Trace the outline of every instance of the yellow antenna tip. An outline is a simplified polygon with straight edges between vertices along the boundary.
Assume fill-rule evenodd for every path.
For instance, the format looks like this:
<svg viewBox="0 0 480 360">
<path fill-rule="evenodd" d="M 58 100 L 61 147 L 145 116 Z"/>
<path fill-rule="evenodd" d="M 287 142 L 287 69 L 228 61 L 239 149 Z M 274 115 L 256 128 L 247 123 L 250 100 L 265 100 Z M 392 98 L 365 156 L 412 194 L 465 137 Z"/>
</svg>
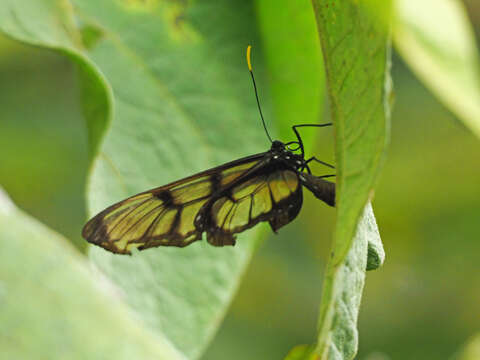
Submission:
<svg viewBox="0 0 480 360">
<path fill-rule="evenodd" d="M 250 59 L 251 49 L 251 45 L 248 45 L 246 55 L 247 63 L 249 71 L 252 71 L 251 61 Z"/>
</svg>

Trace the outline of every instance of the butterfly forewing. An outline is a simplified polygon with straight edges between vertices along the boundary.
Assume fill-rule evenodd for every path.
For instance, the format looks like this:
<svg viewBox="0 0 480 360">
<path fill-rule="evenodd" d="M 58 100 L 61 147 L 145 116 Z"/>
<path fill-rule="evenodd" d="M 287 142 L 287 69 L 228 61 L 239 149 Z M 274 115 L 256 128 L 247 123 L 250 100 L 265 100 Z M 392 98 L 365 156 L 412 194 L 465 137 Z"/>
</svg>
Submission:
<svg viewBox="0 0 480 360">
<path fill-rule="evenodd" d="M 264 154 L 259 154 L 223 165 L 159 188 L 153 189 L 124 200 L 104 210 L 89 221 L 85 226 L 82 234 L 85 239 L 115 253 L 130 253 L 132 248 L 137 246 L 140 250 L 161 245 L 182 247 L 200 239 L 203 230 L 195 226 L 195 219 L 200 211 L 209 200 L 223 188 L 236 181 L 240 177 L 259 164 Z"/>
</svg>

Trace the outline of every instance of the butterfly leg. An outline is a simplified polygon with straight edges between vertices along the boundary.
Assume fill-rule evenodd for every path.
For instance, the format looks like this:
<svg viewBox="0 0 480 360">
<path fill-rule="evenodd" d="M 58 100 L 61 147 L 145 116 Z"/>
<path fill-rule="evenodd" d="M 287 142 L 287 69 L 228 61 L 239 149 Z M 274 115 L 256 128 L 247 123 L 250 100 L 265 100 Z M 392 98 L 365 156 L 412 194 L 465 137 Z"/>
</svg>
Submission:
<svg viewBox="0 0 480 360">
<path fill-rule="evenodd" d="M 306 160 L 305 163 L 307 164 L 312 161 L 315 161 L 326 166 L 334 169 L 335 167 L 332 165 L 322 161 L 313 156 L 314 157 L 310 157 L 312 158 Z"/>
<path fill-rule="evenodd" d="M 301 127 L 324 127 L 333 125 L 333 123 L 326 123 L 322 124 L 300 124 L 292 126 L 292 128 Z"/>
<path fill-rule="evenodd" d="M 317 176 L 317 178 L 325 178 L 334 177 L 337 175 L 335 174 L 331 174 L 327 175 Z"/>
<path fill-rule="evenodd" d="M 301 124 L 292 126 L 292 130 L 293 130 L 298 140 L 298 144 L 302 154 L 303 157 L 304 155 L 304 147 L 303 142 L 297 128 L 302 127 L 323 127 L 330 126 L 333 124 L 331 123 L 327 123 L 323 124 Z"/>
<path fill-rule="evenodd" d="M 304 164 L 301 168 L 300 171 L 304 171 L 306 169 L 309 174 L 312 174 L 312 172 L 309 166 L 305 163 Z"/>
</svg>

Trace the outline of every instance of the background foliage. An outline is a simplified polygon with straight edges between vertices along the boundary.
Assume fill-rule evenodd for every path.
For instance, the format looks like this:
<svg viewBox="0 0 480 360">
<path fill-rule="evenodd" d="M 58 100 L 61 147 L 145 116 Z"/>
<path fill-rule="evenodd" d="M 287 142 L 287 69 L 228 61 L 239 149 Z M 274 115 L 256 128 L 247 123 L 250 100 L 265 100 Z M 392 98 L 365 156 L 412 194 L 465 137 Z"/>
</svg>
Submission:
<svg viewBox="0 0 480 360">
<path fill-rule="evenodd" d="M 461 345 L 479 329 L 480 284 L 478 278 L 478 218 L 480 211 L 479 165 L 480 151 L 478 140 L 416 80 L 398 55 L 393 56 L 396 106 L 393 114 L 391 146 L 375 196 L 374 205 L 389 259 L 381 271 L 369 273 L 360 315 L 360 359 L 401 359 L 408 358 L 441 359 L 456 353 L 467 359 L 474 345 L 461 352 Z M 85 244 L 78 235 L 85 219 L 84 194 L 89 158 L 97 144 L 88 142 L 99 129 L 86 125 L 85 118 L 112 116 L 100 111 L 109 98 L 90 98 L 92 81 L 85 81 L 85 70 L 70 58 L 53 51 L 25 46 L 6 38 L 1 38 L 0 76 L 1 142 L 0 182 L 18 206 L 70 239 L 80 251 L 85 252 Z M 333 220 L 332 212 L 308 197 L 301 217 L 278 235 L 264 242 L 254 258 L 224 323 L 203 357 L 207 359 L 238 358 L 282 358 L 296 344 L 313 343 L 321 288 L 319 280 L 328 256 Z M 266 2 L 249 7 L 228 28 L 244 34 L 245 43 L 259 35 L 250 35 L 246 29 L 257 26 L 253 21 L 257 19 L 262 39 L 268 44 L 263 51 L 269 72 L 262 69 L 262 54 L 254 59 L 269 120 L 276 114 L 281 135 L 285 134 L 290 115 L 306 119 L 329 116 L 324 107 L 322 87 L 312 87 L 305 67 L 283 70 L 285 57 L 292 56 L 291 64 L 310 63 L 309 72 L 322 67 L 316 43 L 313 14 L 308 15 L 306 6 L 288 10 L 300 19 L 292 28 L 305 35 L 299 43 L 295 37 L 287 39 L 283 52 L 276 52 L 275 42 L 286 37 L 278 30 L 288 18 L 280 7 L 274 8 Z M 189 115 L 224 132 L 239 123 L 246 128 L 245 136 L 235 141 L 236 149 L 215 154 L 219 159 L 207 159 L 198 151 L 196 160 L 180 166 L 198 170 L 211 162 L 227 160 L 244 148 L 254 149 L 264 140 L 258 124 L 252 97 L 223 92 L 229 82 L 240 83 L 236 91 L 250 94 L 249 80 L 243 69 L 243 42 L 230 44 L 227 50 L 221 37 L 213 48 L 197 49 L 202 55 L 192 61 L 201 67 L 202 61 L 213 61 L 216 69 L 231 66 L 221 73 L 228 78 L 219 78 L 218 73 L 208 73 L 190 88 L 185 84 L 176 84 L 178 101 L 184 101 Z M 137 93 L 130 85 L 144 78 L 149 98 L 134 99 L 151 110 L 151 119 L 168 110 L 164 105 L 162 90 L 151 84 L 162 76 L 162 68 L 186 55 L 178 52 L 173 59 L 161 56 L 138 72 L 127 71 L 136 68 L 122 63 L 121 53 L 110 59 L 111 50 L 96 47 L 94 60 L 101 63 L 102 59 L 112 72 L 103 69 L 116 94 L 128 94 L 121 99 L 130 99 Z M 106 25 L 98 22 L 104 13 L 83 7 L 80 12 L 83 41 L 94 48 Z M 161 49 L 142 43 L 141 32 L 131 32 L 127 22 L 117 21 L 116 25 L 140 57 L 151 58 L 142 49 L 162 54 Z M 315 150 L 326 161 L 333 161 L 332 131 L 326 130 L 317 134 Z M 208 103 L 219 96 L 241 98 L 228 104 L 237 111 L 219 114 L 212 121 Z M 157 19 L 148 19 L 148 9 L 154 2 L 126 2 L 144 21 L 141 31 L 149 31 L 149 20 L 156 29 Z M 106 145 L 123 151 L 121 158 L 128 160 L 126 170 L 146 164 L 133 164 L 140 150 L 136 144 L 122 150 L 123 142 Z M 145 129 L 137 141 L 150 144 L 154 152 L 162 153 L 164 138 Z M 151 177 L 128 185 L 133 192 L 166 182 L 153 171 Z M 125 191 L 110 182 L 105 185 L 105 197 L 98 200 L 98 208 Z M 116 100 L 115 114 L 138 118 L 135 105 Z M 474 25 L 479 29 L 478 4 L 467 2 Z M 285 104 L 285 99 L 291 99 L 297 113 L 286 114 L 275 104 Z M 152 155 L 146 165 L 152 168 L 163 167 L 161 155 L 157 159 Z M 171 169 L 176 159 L 168 159 L 172 173 L 163 175 L 166 180 L 181 174 L 181 169 Z M 120 304 L 117 316 L 126 322 L 133 321 Z M 222 138 L 207 135 L 208 141 L 223 148 Z M 147 298 L 129 301 L 137 306 L 149 306 Z M 462 112 L 459 116 L 474 124 L 476 117 Z M 229 9 L 225 6 L 217 19 L 229 18 Z M 2 249 L 2 254 L 22 254 L 14 248 Z M 172 20 L 182 12 L 175 6 L 171 6 Z M 205 8 L 197 17 L 206 19 L 212 14 Z M 478 72 L 473 71 L 472 87 L 478 86 Z M 196 36 L 187 27 L 179 36 Z M 165 264 L 156 253 L 149 261 Z M 394 31 L 395 42 L 401 44 L 402 34 Z M 114 37 L 101 46 L 117 46 Z M 409 62 L 408 52 L 413 50 L 398 46 Z M 475 91 L 464 101 L 475 104 Z M 297 97 L 307 89 L 311 91 L 305 100 Z M 195 98 L 201 90 L 214 96 Z M 11 234 L 6 234 L 1 241 L 15 241 Z M 35 29 L 40 38 L 45 33 L 40 26 Z M 269 92 L 275 111 L 269 111 Z M 427 84 L 432 74 L 422 74 Z M 255 245 L 246 239 L 244 247 Z M 199 353 L 202 349 L 192 349 L 190 354 Z M 1 289 L 0 295 L 8 294 L 8 289 Z M 311 50 L 301 56 L 303 47 Z M 41 225 L 33 225 L 37 234 Z M 36 243 L 41 240 L 26 235 Z M 27 266 L 19 259 L 19 266 Z M 247 103 L 236 106 L 236 101 Z"/>
</svg>

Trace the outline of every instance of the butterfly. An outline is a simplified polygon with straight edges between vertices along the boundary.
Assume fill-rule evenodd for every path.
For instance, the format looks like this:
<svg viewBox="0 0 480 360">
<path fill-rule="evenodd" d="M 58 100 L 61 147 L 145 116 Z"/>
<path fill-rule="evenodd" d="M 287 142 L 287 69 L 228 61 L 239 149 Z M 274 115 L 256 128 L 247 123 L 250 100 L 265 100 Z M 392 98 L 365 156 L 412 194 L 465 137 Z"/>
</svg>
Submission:
<svg viewBox="0 0 480 360">
<path fill-rule="evenodd" d="M 335 184 L 324 179 L 335 175 L 313 176 L 309 166 L 310 162 L 315 161 L 329 167 L 334 167 L 314 157 L 305 160 L 304 146 L 297 128 L 309 126 L 322 127 L 332 124 L 302 124 L 291 127 L 298 140 L 285 143 L 271 139 L 262 114 L 250 60 L 250 45 L 247 49 L 247 62 L 254 86 L 257 103 L 265 131 L 271 143 L 271 148 L 265 152 L 245 157 L 196 174 L 169 184 L 134 195 L 107 208 L 89 220 L 83 229 L 82 236 L 88 241 L 114 253 L 130 255 L 133 248 L 140 250 L 161 246 L 172 246 L 183 247 L 202 239 L 202 234 L 206 232 L 206 239 L 213 246 L 235 245 L 236 234 L 252 227 L 261 222 L 268 222 L 274 232 L 295 219 L 301 209 L 303 200 L 303 187 L 307 188 L 318 198 L 331 206 L 335 206 Z"/>
</svg>

